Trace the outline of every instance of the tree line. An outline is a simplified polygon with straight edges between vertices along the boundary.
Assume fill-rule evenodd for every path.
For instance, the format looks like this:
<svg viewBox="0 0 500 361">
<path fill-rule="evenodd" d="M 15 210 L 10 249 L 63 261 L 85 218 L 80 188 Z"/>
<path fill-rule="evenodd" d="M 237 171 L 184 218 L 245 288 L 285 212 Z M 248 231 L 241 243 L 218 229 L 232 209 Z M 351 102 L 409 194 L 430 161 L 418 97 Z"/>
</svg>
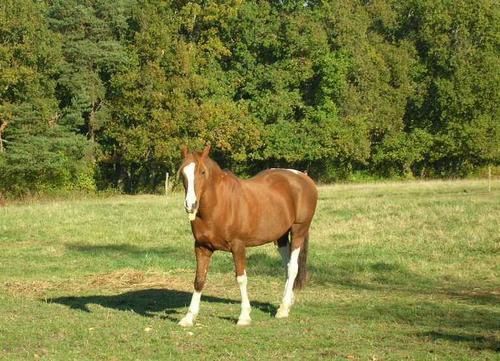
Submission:
<svg viewBox="0 0 500 361">
<path fill-rule="evenodd" d="M 269 166 L 286 166 L 308 171 L 311 176 L 324 182 L 360 176 L 395 177 L 464 177 L 482 166 L 500 164 L 500 9 L 496 0 L 271 0 L 197 0 L 2 0 L 0 7 L 0 192 L 16 195 L 55 189 L 93 189 L 118 188 L 124 192 L 153 191 L 161 185 L 166 171 L 175 172 L 180 160 L 180 148 L 184 143 L 195 149 L 211 142 L 214 159 L 244 177 Z"/>
</svg>

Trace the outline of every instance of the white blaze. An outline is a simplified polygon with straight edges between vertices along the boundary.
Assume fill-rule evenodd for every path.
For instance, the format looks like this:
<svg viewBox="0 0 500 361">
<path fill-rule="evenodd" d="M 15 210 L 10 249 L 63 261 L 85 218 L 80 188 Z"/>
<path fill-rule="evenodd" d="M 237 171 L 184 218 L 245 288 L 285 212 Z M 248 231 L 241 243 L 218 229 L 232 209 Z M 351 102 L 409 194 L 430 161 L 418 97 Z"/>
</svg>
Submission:
<svg viewBox="0 0 500 361">
<path fill-rule="evenodd" d="M 187 210 L 192 211 L 197 199 L 196 200 L 196 196 L 194 188 L 194 182 L 195 164 L 196 163 L 192 162 L 190 163 L 184 167 L 182 171 L 187 181 L 187 189 L 185 201 L 185 206 Z"/>
</svg>

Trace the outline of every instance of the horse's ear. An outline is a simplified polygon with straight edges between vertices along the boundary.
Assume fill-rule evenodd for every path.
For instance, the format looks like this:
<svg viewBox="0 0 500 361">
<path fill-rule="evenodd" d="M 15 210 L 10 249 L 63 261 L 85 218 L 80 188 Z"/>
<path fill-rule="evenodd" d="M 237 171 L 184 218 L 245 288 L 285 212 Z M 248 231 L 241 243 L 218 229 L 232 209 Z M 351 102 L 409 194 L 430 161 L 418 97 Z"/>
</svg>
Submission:
<svg viewBox="0 0 500 361">
<path fill-rule="evenodd" d="M 186 158 L 187 154 L 188 156 L 189 151 L 187 146 L 185 145 L 184 144 L 181 148 L 181 156 L 182 154 L 183 158 Z"/>
<path fill-rule="evenodd" d="M 204 149 L 202 153 L 202 158 L 206 158 L 208 155 L 211 149 L 211 145 L 209 143 Z"/>
</svg>

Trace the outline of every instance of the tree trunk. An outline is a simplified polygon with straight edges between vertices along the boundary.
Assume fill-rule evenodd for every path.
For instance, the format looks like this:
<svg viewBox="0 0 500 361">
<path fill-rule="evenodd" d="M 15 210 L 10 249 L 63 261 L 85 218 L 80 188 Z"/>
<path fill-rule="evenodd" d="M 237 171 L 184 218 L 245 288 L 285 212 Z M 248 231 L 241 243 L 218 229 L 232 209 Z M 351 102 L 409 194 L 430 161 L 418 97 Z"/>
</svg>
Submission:
<svg viewBox="0 0 500 361">
<path fill-rule="evenodd" d="M 88 134 L 89 138 L 93 144 L 95 142 L 95 138 L 96 118 L 96 114 L 100 109 L 102 105 L 102 101 L 100 99 L 96 99 L 98 100 L 92 102 L 91 107 L 92 105 L 91 110 L 89 115 L 88 124 Z"/>
<path fill-rule="evenodd" d="M 4 147 L 3 145 L 4 141 L 2 137 L 3 133 L 5 130 L 8 124 L 8 121 L 2 121 L 0 125 L 0 153 L 3 153 L 4 151 Z"/>
<path fill-rule="evenodd" d="M 91 110 L 89 115 L 88 124 L 88 135 L 91 142 L 94 143 L 95 141 L 95 135 L 94 130 L 95 120 L 96 106 L 96 102 L 92 102 L 92 105 Z"/>
</svg>

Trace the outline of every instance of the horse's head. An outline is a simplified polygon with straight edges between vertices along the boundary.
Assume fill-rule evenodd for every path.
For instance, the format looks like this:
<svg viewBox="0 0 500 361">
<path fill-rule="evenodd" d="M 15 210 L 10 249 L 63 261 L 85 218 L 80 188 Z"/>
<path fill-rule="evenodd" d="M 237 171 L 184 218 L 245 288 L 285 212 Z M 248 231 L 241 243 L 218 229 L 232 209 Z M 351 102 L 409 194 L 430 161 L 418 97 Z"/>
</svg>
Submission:
<svg viewBox="0 0 500 361">
<path fill-rule="evenodd" d="M 183 162 L 179 171 L 182 176 L 183 183 L 185 191 L 185 209 L 189 216 L 189 218 L 192 222 L 196 217 L 196 214 L 198 210 L 200 200 L 206 188 L 210 174 L 210 159 L 208 155 L 210 151 L 210 145 L 207 145 L 202 152 L 190 152 L 185 145 L 182 149 Z"/>
</svg>

